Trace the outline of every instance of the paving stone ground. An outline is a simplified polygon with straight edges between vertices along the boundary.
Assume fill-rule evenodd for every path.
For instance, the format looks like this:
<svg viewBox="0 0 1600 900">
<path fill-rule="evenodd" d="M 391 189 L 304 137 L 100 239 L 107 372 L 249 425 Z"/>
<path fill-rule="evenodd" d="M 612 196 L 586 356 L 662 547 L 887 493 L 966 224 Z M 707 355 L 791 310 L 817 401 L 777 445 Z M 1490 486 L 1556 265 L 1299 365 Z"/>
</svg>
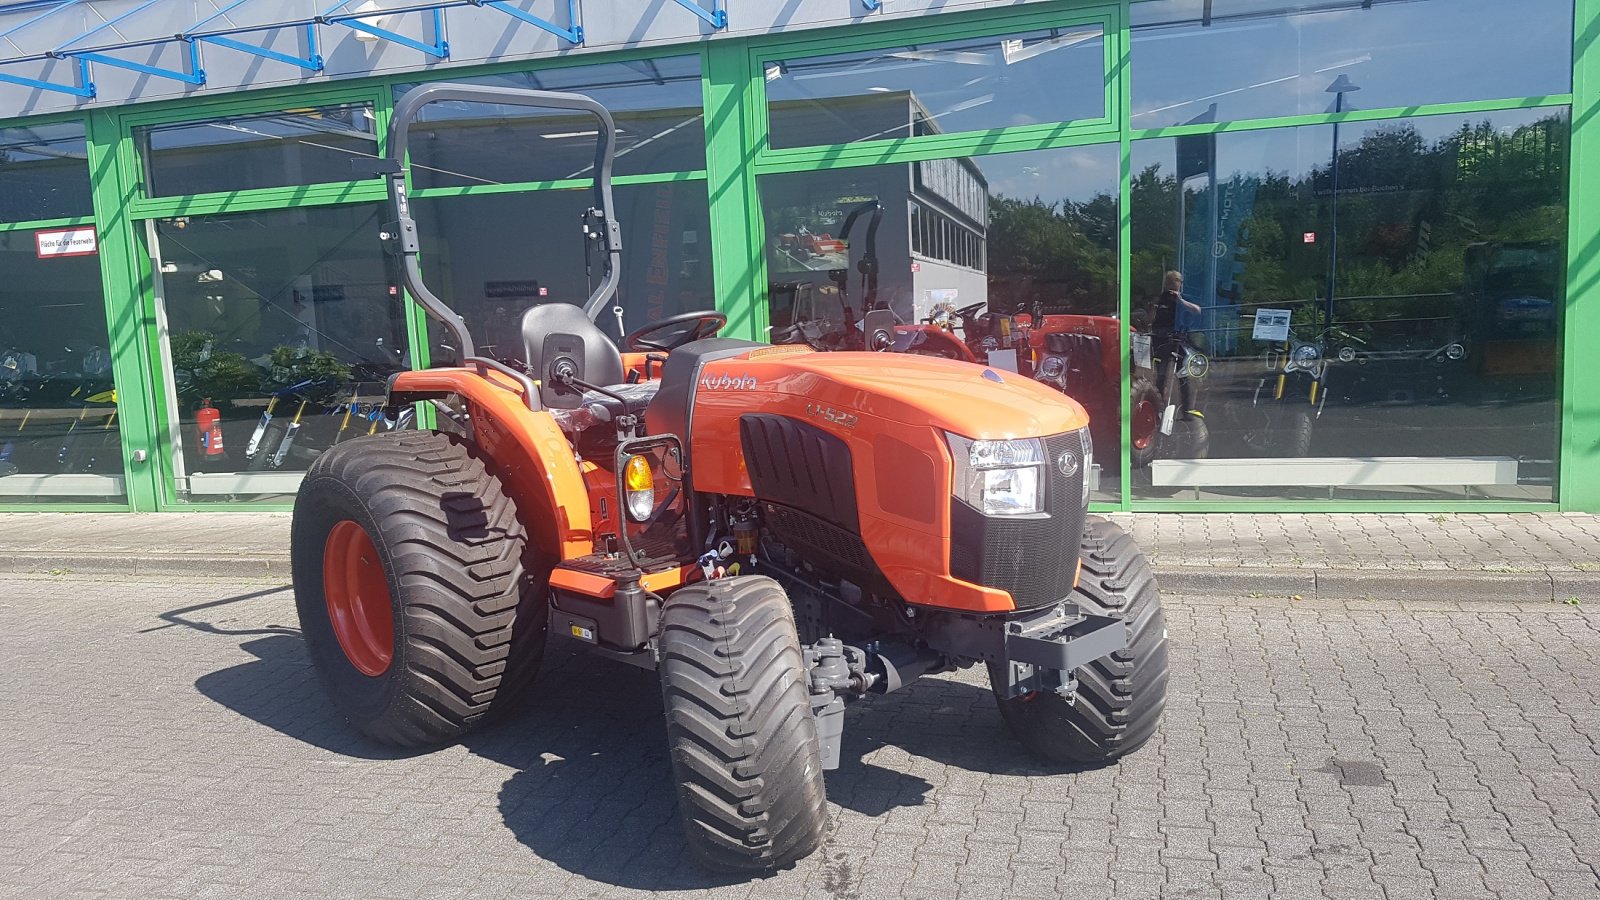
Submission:
<svg viewBox="0 0 1600 900">
<path fill-rule="evenodd" d="M 1337 570 L 1375 572 L 1442 572 L 1499 574 L 1545 572 L 1600 577 L 1600 516 L 1568 513 L 1314 514 L 1220 514 L 1126 513 L 1109 516 L 1131 531 L 1157 569 L 1263 570 Z M 0 572 L 41 572 L 64 569 L 77 573 L 288 575 L 289 513 L 226 512 L 177 514 L 0 513 Z"/>
<path fill-rule="evenodd" d="M 522 716 L 433 754 L 400 755 L 353 737 L 323 698 L 296 631 L 291 592 L 279 583 L 0 576 L 0 897 L 586 897 L 867 898 L 1576 898 L 1600 896 L 1600 748 L 1600 609 L 1551 603 L 1309 602 L 1244 597 L 1167 597 L 1174 670 L 1166 723 L 1151 745 L 1115 767 L 1071 774 L 1043 769 L 1007 737 L 980 673 L 968 670 L 851 708 L 842 769 L 829 777 L 832 827 L 824 850 L 790 870 L 760 881 L 710 880 L 686 863 L 675 817 L 657 689 L 651 674 L 563 650 L 553 654 L 535 703 Z"/>
<path fill-rule="evenodd" d="M 1600 516 L 1572 513 L 1530 513 L 1200 514 L 1146 513 L 1111 516 L 1128 528 L 1157 565 L 1223 568 L 1267 568 L 1522 572 L 1539 571 L 1600 572 Z"/>
</svg>

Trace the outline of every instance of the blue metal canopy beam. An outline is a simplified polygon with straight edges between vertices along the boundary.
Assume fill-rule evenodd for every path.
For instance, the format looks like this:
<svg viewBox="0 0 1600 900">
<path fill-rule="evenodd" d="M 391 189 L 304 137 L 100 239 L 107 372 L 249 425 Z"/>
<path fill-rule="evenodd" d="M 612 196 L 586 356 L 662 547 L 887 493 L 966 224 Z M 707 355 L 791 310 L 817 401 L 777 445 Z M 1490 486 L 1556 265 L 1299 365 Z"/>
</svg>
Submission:
<svg viewBox="0 0 1600 900">
<path fill-rule="evenodd" d="M 41 13 L 11 27 L 0 33 L 0 40 L 17 47 L 16 43 L 11 40 L 13 36 L 58 13 L 75 6 L 83 0 L 62 0 L 58 4 Z M 46 51 L 7 59 L 5 62 L 17 62 L 42 60 L 50 58 Z"/>
<path fill-rule="evenodd" d="M 63 85 L 32 78 L 0 72 L 0 82 L 10 83 L 32 88 L 68 94 L 74 96 L 88 99 L 96 97 L 96 88 L 89 74 L 87 60 L 80 58 L 76 60 L 78 65 L 80 85 Z"/>
<path fill-rule="evenodd" d="M 120 35 L 115 26 L 165 0 L 146 0 L 133 8 L 98 25 L 47 51 L 47 56 L 57 59 L 73 58 L 120 68 L 155 77 L 166 78 L 193 85 L 204 85 L 205 75 L 201 66 L 197 47 L 192 43 L 188 44 L 188 72 L 129 61 L 107 55 L 104 51 L 136 46 L 135 42 L 121 41 L 85 49 L 75 47 L 107 29 Z M 144 45 L 150 42 L 141 42 L 136 45 Z"/>
<path fill-rule="evenodd" d="M 441 10 L 443 6 L 461 4 L 425 4 L 416 6 L 356 13 L 352 11 L 336 15 L 354 0 L 341 0 L 316 18 L 319 23 L 342 25 L 411 48 L 440 59 L 449 58 L 449 42 L 444 38 L 443 18 Z M 430 45 L 364 20 L 400 14 L 411 10 L 431 13 L 435 42 Z"/>
<path fill-rule="evenodd" d="M 565 27 L 512 5 L 508 0 L 430 0 L 392 8 L 365 11 L 349 8 L 357 0 L 341 0 L 317 16 L 247 26 L 215 28 L 210 26 L 231 22 L 228 15 L 253 0 L 233 0 L 176 35 L 117 41 L 84 46 L 91 38 L 108 30 L 121 37 L 117 25 L 165 0 L 146 0 L 49 50 L 0 60 L 0 64 L 53 59 L 76 61 L 81 85 L 66 85 L 0 71 L 0 81 L 92 99 L 96 94 L 89 63 L 99 64 L 198 86 L 207 83 L 198 45 L 204 43 L 319 72 L 326 66 L 319 52 L 317 25 L 339 25 L 423 52 L 438 59 L 450 58 L 442 9 L 469 5 L 493 9 L 524 23 L 533 25 L 572 44 L 582 44 L 585 35 L 578 21 L 576 0 L 567 0 L 568 21 Z M 109 52 L 163 45 L 177 41 L 187 45 L 188 72 L 109 56 Z M 238 36 L 287 28 L 305 28 L 307 55 L 301 57 L 240 40 Z M 431 16 L 434 42 L 420 41 L 375 23 L 378 18 L 421 11 Z M 47 18 L 87 2 L 83 0 L 58 0 L 38 13 L 0 33 L 0 39 L 16 50 L 24 49 L 9 38 Z M 709 12 L 695 0 L 674 0 L 717 29 L 727 28 L 727 14 L 720 0 L 713 0 Z"/>
<path fill-rule="evenodd" d="M 325 67 L 325 61 L 318 51 L 316 29 L 314 24 L 304 26 L 308 45 L 308 56 L 299 57 L 240 41 L 222 34 L 213 34 L 194 37 L 191 41 L 203 41 L 214 45 L 255 55 L 267 59 L 282 62 L 314 72 L 322 71 Z"/>
<path fill-rule="evenodd" d="M 253 0 L 233 0 L 235 1 L 189 27 L 179 37 L 191 41 L 203 41 L 218 46 L 251 54 L 267 59 L 282 62 L 315 72 L 324 70 L 324 60 L 318 51 L 316 27 L 313 22 L 296 23 L 292 26 L 278 24 L 226 29 L 209 32 L 201 32 L 204 28 L 219 19 L 225 19 L 231 12 Z M 232 35 L 274 30 L 282 27 L 304 27 L 307 43 L 307 57 L 298 57 L 237 40 Z"/>
<path fill-rule="evenodd" d="M 512 17 L 540 28 L 573 44 L 583 44 L 583 29 L 577 21 L 576 10 L 576 0 L 568 0 L 568 28 L 563 28 L 550 21 L 516 8 L 501 0 L 468 0 L 475 6 L 495 9 Z"/>
<path fill-rule="evenodd" d="M 200 64 L 198 45 L 193 42 L 186 42 L 190 72 L 185 72 L 121 59 L 96 51 L 81 51 L 64 54 L 60 58 L 71 57 L 152 76 L 171 79 L 184 83 L 197 86 L 206 84 L 206 75 Z"/>
<path fill-rule="evenodd" d="M 719 5 L 720 0 L 713 0 L 713 9 L 708 11 L 702 7 L 694 0 L 676 0 L 677 3 L 717 29 L 727 28 L 728 22 L 726 10 Z"/>
</svg>

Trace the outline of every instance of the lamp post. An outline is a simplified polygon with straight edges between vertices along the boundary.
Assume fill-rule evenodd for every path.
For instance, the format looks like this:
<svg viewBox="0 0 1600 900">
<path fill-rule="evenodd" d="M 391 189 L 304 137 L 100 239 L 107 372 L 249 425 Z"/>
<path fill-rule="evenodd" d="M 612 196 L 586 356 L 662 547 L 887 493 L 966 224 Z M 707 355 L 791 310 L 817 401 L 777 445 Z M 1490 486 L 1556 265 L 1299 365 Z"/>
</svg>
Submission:
<svg viewBox="0 0 1600 900">
<path fill-rule="evenodd" d="M 1333 122 L 1333 142 L 1331 162 L 1330 239 L 1329 262 L 1325 304 L 1324 327 L 1332 326 L 1334 316 L 1338 242 L 1338 222 L 1337 209 L 1339 186 L 1339 123 L 1337 119 Z M 1335 95 L 1334 114 L 1344 112 L 1345 95 L 1360 90 L 1345 74 L 1340 74 L 1325 91 Z"/>
</svg>

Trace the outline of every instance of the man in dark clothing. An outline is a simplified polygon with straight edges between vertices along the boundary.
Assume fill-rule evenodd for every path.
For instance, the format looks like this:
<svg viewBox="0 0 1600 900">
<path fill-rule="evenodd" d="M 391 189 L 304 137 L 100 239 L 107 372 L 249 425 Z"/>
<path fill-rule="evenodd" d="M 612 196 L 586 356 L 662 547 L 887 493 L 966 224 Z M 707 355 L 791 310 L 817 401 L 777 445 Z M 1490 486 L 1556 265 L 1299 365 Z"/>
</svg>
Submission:
<svg viewBox="0 0 1600 900">
<path fill-rule="evenodd" d="M 1156 362 L 1157 389 L 1165 392 L 1167 372 L 1166 360 L 1181 359 L 1183 337 L 1176 324 L 1179 305 L 1197 315 L 1202 311 L 1200 306 L 1182 296 L 1183 275 L 1176 271 L 1166 271 L 1163 281 L 1163 291 L 1155 303 L 1153 319 L 1151 325 L 1153 358 Z M 1181 401 L 1180 416 L 1193 410 L 1193 395 L 1189 379 L 1180 375 L 1179 384 Z"/>
</svg>

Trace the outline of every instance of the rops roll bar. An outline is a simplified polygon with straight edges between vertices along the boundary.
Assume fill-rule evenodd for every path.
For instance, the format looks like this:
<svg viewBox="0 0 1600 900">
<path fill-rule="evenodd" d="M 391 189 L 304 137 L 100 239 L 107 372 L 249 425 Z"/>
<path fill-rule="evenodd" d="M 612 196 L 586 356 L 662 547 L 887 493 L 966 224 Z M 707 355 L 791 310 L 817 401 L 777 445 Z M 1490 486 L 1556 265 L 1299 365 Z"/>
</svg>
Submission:
<svg viewBox="0 0 1600 900">
<path fill-rule="evenodd" d="M 392 220 L 384 226 L 382 237 L 388 250 L 402 259 L 404 287 L 427 311 L 450 331 L 463 358 L 475 357 L 475 347 L 463 318 L 424 285 L 420 268 L 420 248 L 415 221 L 411 217 L 405 181 L 405 170 L 410 130 L 425 105 L 438 102 L 457 101 L 588 112 L 599 121 L 595 156 L 594 205 L 583 218 L 586 238 L 604 240 L 604 275 L 582 308 L 592 320 L 616 295 L 620 269 L 621 238 L 619 225 L 613 217 L 612 174 L 616 126 L 609 111 L 592 98 L 574 93 L 447 83 L 438 83 L 409 90 L 396 104 L 390 123 L 387 143 L 388 157 L 380 169 L 387 182 Z"/>
</svg>

